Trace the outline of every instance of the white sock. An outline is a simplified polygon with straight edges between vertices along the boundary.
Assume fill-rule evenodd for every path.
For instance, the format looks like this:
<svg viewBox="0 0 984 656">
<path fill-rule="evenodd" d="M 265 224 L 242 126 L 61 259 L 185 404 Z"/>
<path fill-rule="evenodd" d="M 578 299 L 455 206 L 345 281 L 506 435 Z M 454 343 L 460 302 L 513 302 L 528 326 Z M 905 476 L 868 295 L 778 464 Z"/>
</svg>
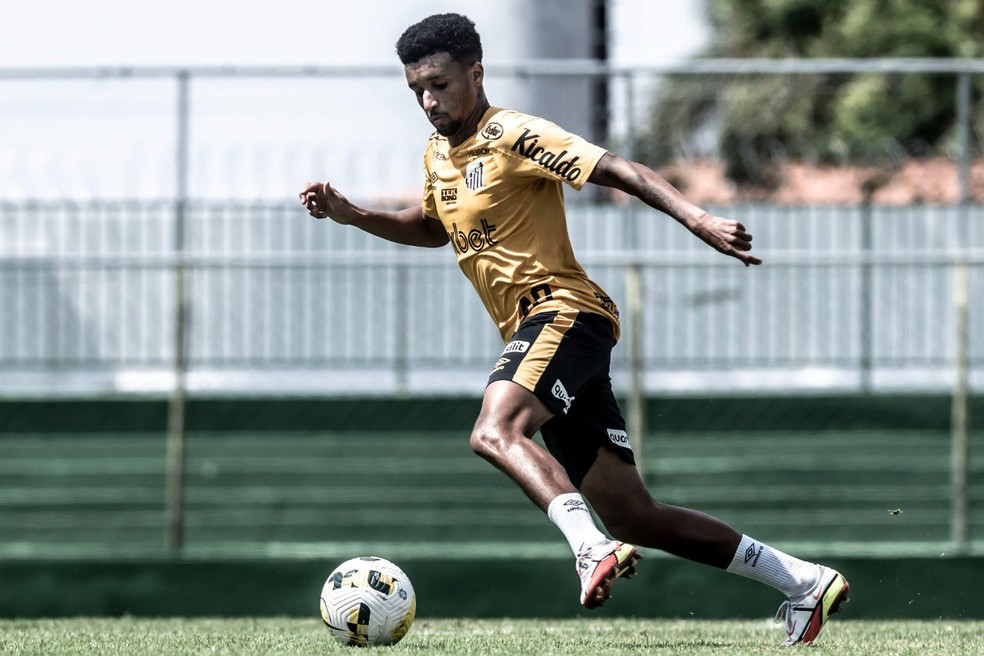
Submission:
<svg viewBox="0 0 984 656">
<path fill-rule="evenodd" d="M 731 563 L 726 571 L 747 577 L 769 585 L 784 593 L 787 597 L 792 598 L 807 594 L 815 587 L 819 580 L 820 572 L 819 566 L 793 557 L 751 538 L 744 534 Z"/>
<path fill-rule="evenodd" d="M 547 513 L 549 518 L 563 533 L 575 555 L 580 551 L 582 545 L 593 544 L 607 540 L 606 536 L 599 531 L 590 512 L 581 495 L 577 493 L 567 493 L 555 497 L 549 504 Z"/>
</svg>

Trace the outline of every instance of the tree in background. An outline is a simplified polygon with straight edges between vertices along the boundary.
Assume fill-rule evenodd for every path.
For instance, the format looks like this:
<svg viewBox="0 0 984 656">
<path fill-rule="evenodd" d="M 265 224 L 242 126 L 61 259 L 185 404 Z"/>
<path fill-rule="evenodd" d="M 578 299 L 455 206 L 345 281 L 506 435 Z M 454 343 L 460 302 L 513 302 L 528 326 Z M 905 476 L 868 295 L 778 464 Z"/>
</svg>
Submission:
<svg viewBox="0 0 984 656">
<path fill-rule="evenodd" d="M 715 135 L 717 152 L 726 162 L 728 177 L 740 182 L 770 184 L 770 163 L 779 157 L 807 159 L 819 163 L 863 163 L 953 151 L 955 118 L 955 78 L 951 75 L 907 74 L 866 74 L 858 75 L 797 75 L 673 78 L 659 88 L 648 133 L 637 144 L 639 156 L 658 166 L 697 150 L 706 151 L 710 133 Z M 715 35 L 714 44 L 703 56 L 740 58 L 825 57 L 979 57 L 984 55 L 984 0 L 709 0 L 708 7 Z M 973 98 L 984 96 L 984 80 L 976 79 Z M 982 126 L 980 103 L 977 124 Z"/>
</svg>

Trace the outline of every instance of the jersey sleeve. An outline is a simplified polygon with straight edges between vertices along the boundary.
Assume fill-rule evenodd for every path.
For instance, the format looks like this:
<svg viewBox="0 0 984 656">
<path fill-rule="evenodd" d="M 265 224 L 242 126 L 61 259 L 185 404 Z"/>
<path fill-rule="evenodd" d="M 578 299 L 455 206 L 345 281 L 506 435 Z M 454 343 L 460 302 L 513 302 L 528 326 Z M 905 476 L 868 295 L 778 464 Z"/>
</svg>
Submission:
<svg viewBox="0 0 984 656">
<path fill-rule="evenodd" d="M 507 172 L 514 175 L 545 178 L 565 183 L 579 190 L 587 181 L 598 162 L 607 151 L 577 135 L 568 132 L 554 123 L 538 117 L 520 114 L 503 117 L 503 134 L 496 141 L 497 151 L 502 154 L 502 159 Z"/>
<path fill-rule="evenodd" d="M 429 146 L 424 158 L 424 182 L 422 198 L 422 211 L 424 215 L 433 218 L 438 218 L 437 202 L 436 202 L 434 181 L 437 175 L 429 169 L 428 162 L 430 159 L 428 156 L 430 148 Z"/>
</svg>

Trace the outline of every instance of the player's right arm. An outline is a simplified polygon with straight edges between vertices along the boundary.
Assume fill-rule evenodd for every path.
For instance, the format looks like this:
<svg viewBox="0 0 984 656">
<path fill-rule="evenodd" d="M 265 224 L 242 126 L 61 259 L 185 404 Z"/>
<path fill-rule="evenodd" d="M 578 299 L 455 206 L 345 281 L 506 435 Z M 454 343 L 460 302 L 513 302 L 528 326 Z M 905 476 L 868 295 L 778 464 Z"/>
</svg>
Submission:
<svg viewBox="0 0 984 656">
<path fill-rule="evenodd" d="M 371 234 L 396 243 L 425 247 L 442 247 L 450 241 L 441 221 L 424 214 L 422 207 L 418 206 L 396 211 L 368 210 L 354 205 L 328 183 L 314 182 L 307 184 L 299 195 L 300 200 L 312 216 L 319 219 L 329 218 L 339 224 L 355 226 Z"/>
</svg>

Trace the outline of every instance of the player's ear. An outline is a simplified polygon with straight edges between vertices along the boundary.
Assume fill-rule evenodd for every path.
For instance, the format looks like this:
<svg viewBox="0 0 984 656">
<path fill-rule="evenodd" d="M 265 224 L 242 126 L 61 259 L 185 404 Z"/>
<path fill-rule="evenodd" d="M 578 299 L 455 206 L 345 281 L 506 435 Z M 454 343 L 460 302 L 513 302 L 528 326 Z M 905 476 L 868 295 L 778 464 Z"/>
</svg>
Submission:
<svg viewBox="0 0 984 656">
<path fill-rule="evenodd" d="M 484 79 L 484 69 L 483 64 L 479 61 L 475 61 L 472 65 L 470 73 L 471 80 L 474 85 L 479 87 L 482 86 Z"/>
</svg>

